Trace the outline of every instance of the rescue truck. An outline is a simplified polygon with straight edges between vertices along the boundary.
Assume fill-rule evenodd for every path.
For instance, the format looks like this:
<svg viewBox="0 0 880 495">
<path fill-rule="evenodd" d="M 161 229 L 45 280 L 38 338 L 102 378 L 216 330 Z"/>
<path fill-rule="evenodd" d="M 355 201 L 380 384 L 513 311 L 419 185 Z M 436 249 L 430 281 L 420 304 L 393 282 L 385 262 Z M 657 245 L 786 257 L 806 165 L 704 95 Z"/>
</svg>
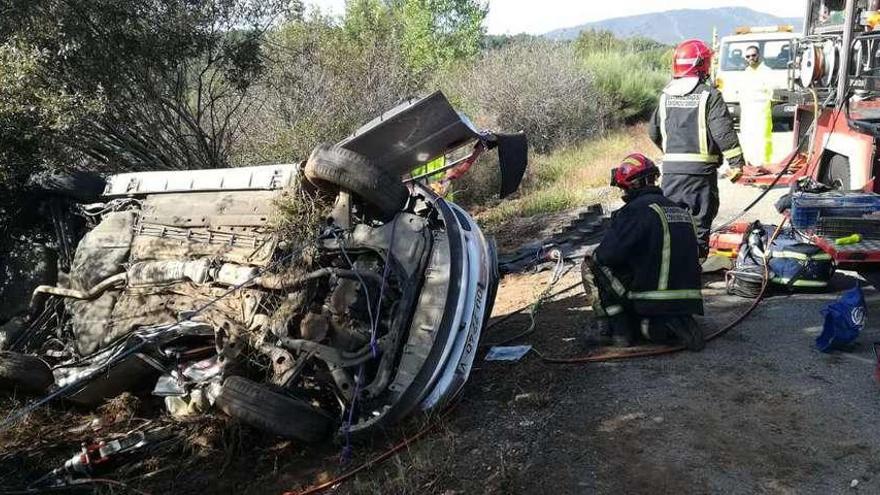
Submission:
<svg viewBox="0 0 880 495">
<path fill-rule="evenodd" d="M 791 89 L 778 91 L 780 97 L 796 103 L 795 131 L 797 152 L 792 161 L 796 164 L 783 178 L 782 185 L 800 176 L 808 176 L 842 191 L 880 192 L 880 184 L 875 179 L 878 171 L 877 150 L 880 133 L 880 27 L 880 0 L 807 0 L 803 37 L 797 44 L 795 63 L 790 71 Z"/>
</svg>

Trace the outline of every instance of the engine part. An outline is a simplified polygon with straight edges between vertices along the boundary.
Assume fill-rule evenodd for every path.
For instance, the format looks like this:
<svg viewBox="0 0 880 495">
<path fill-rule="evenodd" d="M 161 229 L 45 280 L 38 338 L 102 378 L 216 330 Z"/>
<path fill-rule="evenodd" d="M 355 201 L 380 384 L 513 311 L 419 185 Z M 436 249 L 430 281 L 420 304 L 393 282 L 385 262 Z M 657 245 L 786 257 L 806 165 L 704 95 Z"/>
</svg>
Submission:
<svg viewBox="0 0 880 495">
<path fill-rule="evenodd" d="M 90 289 L 85 291 L 49 286 L 38 286 L 34 291 L 32 301 L 32 307 L 36 300 L 40 294 L 46 294 L 81 300 L 93 300 L 111 288 L 125 284 L 127 277 L 127 273 L 119 273 L 108 278 L 100 282 Z"/>
<path fill-rule="evenodd" d="M 325 340 L 328 334 L 329 326 L 328 318 L 324 315 L 310 312 L 303 318 L 300 324 L 300 334 L 303 339 L 309 340 L 315 342 L 321 342 Z"/>
<path fill-rule="evenodd" d="M 209 278 L 210 260 L 204 259 L 189 261 L 176 260 L 162 261 L 147 261 L 135 263 L 127 270 L 128 278 L 128 285 L 134 287 L 170 284 L 189 280 L 195 283 L 200 284 L 207 282 Z"/>
<path fill-rule="evenodd" d="M 213 276 L 214 281 L 222 285 L 237 286 L 242 286 L 254 282 L 259 272 L 258 268 L 249 266 L 236 265 L 228 263 L 224 263 Z"/>
<path fill-rule="evenodd" d="M 351 401 L 355 388 L 355 382 L 350 373 L 344 368 L 333 366 L 329 366 L 331 376 L 342 395 L 346 400 Z"/>
<path fill-rule="evenodd" d="M 123 263 L 127 262 L 131 247 L 133 227 L 136 213 L 132 211 L 108 212 L 99 224 L 82 238 L 76 250 L 71 270 L 70 280 L 72 289 L 79 290 L 86 290 L 113 275 L 124 272 Z"/>
</svg>

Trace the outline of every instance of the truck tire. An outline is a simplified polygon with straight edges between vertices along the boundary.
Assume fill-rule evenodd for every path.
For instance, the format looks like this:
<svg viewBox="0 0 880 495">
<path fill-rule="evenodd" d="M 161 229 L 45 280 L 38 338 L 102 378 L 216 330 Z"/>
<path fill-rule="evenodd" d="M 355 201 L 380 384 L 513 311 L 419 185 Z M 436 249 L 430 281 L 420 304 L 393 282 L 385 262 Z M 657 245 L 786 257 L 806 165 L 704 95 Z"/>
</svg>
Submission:
<svg viewBox="0 0 880 495">
<path fill-rule="evenodd" d="M 836 190 L 845 191 L 851 191 L 851 171 L 849 159 L 841 155 L 834 155 L 830 160 L 827 167 L 826 178 L 825 183 L 829 186 Z"/>
<path fill-rule="evenodd" d="M 31 188 L 34 192 L 64 197 L 79 203 L 91 203 L 99 200 L 106 186 L 106 182 L 100 175 L 90 172 L 76 171 L 47 170 L 33 176 L 29 181 Z"/>
<path fill-rule="evenodd" d="M 218 407 L 228 415 L 256 428 L 284 437 L 296 439 L 310 443 L 319 441 L 327 436 L 333 424 L 333 419 L 325 412 L 301 400 L 272 391 L 268 387 L 239 376 L 233 376 L 226 379 L 216 400 Z"/>
<path fill-rule="evenodd" d="M 369 206 L 374 208 L 383 218 L 390 218 L 404 207 L 409 195 L 407 188 L 398 177 L 381 168 L 362 155 L 340 147 L 325 144 L 315 148 L 305 166 L 304 171 L 306 178 L 319 188 L 330 191 L 346 190 L 357 196 Z"/>
<path fill-rule="evenodd" d="M 0 353 L 0 389 L 11 390 L 16 390 L 27 393 L 38 394 L 45 392 L 54 382 L 54 377 L 50 368 L 45 362 L 34 356 L 5 351 Z"/>
</svg>

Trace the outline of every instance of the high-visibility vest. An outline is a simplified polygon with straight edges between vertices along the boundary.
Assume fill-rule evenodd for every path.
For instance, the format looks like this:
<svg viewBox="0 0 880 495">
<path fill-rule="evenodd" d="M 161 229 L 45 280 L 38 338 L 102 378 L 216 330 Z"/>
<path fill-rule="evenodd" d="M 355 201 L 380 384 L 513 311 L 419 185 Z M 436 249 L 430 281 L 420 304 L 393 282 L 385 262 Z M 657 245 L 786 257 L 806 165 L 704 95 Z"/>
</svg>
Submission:
<svg viewBox="0 0 880 495">
<path fill-rule="evenodd" d="M 771 162 L 773 150 L 772 145 L 772 91 L 767 80 L 767 73 L 772 70 L 761 63 L 757 68 L 747 67 L 744 72 L 743 85 L 740 91 L 740 140 L 746 161 L 754 165 L 763 165 Z"/>
<path fill-rule="evenodd" d="M 662 94 L 659 101 L 660 127 L 663 134 L 663 143 L 664 161 L 681 162 L 710 163 L 715 164 L 720 163 L 721 156 L 710 151 L 706 119 L 709 91 L 693 93 L 681 96 Z"/>
</svg>

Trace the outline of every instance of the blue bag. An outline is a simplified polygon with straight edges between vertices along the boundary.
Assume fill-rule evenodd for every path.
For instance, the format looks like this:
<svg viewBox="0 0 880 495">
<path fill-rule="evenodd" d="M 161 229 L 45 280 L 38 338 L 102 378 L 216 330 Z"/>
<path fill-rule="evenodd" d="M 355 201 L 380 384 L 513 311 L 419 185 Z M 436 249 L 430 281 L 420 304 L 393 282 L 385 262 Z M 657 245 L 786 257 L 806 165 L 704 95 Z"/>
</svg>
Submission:
<svg viewBox="0 0 880 495">
<path fill-rule="evenodd" d="M 816 339 L 816 346 L 822 352 L 829 352 L 836 347 L 849 344 L 856 340 L 864 326 L 866 315 L 866 306 L 864 296 L 861 287 L 857 285 L 856 287 L 844 293 L 839 300 L 827 306 L 821 311 L 825 318 L 822 332 Z"/>
</svg>

